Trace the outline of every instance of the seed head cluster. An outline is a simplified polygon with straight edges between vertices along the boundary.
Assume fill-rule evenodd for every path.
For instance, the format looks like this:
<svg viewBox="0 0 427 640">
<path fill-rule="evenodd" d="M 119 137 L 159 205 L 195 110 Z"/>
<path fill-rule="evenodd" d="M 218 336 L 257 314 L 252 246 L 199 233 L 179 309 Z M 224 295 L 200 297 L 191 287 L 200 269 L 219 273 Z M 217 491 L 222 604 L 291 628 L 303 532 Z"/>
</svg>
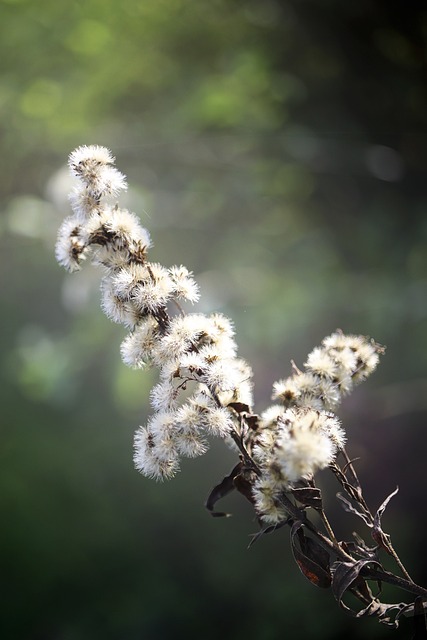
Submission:
<svg viewBox="0 0 427 640">
<path fill-rule="evenodd" d="M 115 322 L 123 324 L 130 330 L 121 346 L 122 359 L 129 367 L 140 368 L 150 365 L 159 368 L 159 381 L 151 391 L 150 400 L 154 412 L 147 424 L 138 430 L 135 437 L 135 466 L 145 475 L 159 479 L 171 477 L 178 470 L 180 456 L 195 457 L 207 451 L 207 434 L 227 438 L 237 424 L 236 415 L 226 407 L 234 401 L 252 405 L 252 372 L 247 363 L 238 357 L 232 324 L 224 315 L 183 314 L 180 301 L 195 302 L 199 299 L 198 286 L 185 266 L 164 267 L 147 259 L 148 250 L 151 245 L 150 237 L 135 215 L 111 202 L 111 198 L 127 187 L 126 179 L 114 166 L 114 158 L 106 148 L 95 146 L 84 146 L 74 150 L 69 159 L 70 170 L 79 181 L 70 198 L 73 215 L 66 219 L 59 230 L 56 251 L 57 261 L 69 271 L 76 271 L 87 257 L 104 270 L 101 286 L 101 305 L 106 315 Z"/>
<path fill-rule="evenodd" d="M 378 363 L 383 347 L 362 336 L 346 335 L 338 331 L 323 340 L 321 346 L 314 349 L 309 355 L 305 364 L 305 371 L 296 370 L 292 376 L 274 383 L 272 399 L 276 402 L 262 414 L 257 434 L 252 438 L 252 455 L 262 472 L 255 482 L 254 487 L 255 506 L 260 516 L 266 523 L 275 524 L 286 517 L 279 498 L 282 493 L 292 488 L 300 480 L 309 479 L 318 471 L 328 466 L 345 444 L 345 433 L 339 420 L 334 413 L 342 398 L 374 371 Z"/>
<path fill-rule="evenodd" d="M 252 412 L 252 371 L 246 361 L 238 357 L 233 326 L 223 314 L 183 313 L 180 302 L 196 303 L 199 297 L 198 287 L 191 273 L 185 266 L 165 267 L 146 258 L 151 244 L 149 232 L 142 227 L 137 216 L 118 206 L 113 200 L 127 185 L 125 177 L 114 166 L 115 159 L 107 149 L 97 146 L 81 146 L 70 154 L 69 168 L 79 182 L 70 197 L 73 214 L 64 221 L 59 230 L 56 251 L 57 261 L 70 272 L 79 269 L 87 257 L 104 271 L 101 286 L 101 305 L 105 313 L 112 321 L 123 324 L 129 331 L 121 346 L 121 355 L 125 364 L 133 368 L 156 367 L 159 372 L 158 381 L 150 392 L 150 402 L 153 412 L 146 424 L 138 429 L 135 438 L 135 467 L 145 475 L 158 479 L 170 478 L 178 471 L 181 457 L 196 457 L 208 450 L 208 436 L 216 436 L 238 448 L 242 459 L 252 472 L 252 493 L 258 515 L 267 523 L 278 523 L 286 517 L 280 496 L 331 463 L 346 441 L 343 429 L 334 412 L 342 398 L 375 369 L 381 348 L 367 338 L 334 333 L 308 355 L 304 371 L 295 370 L 292 376 L 273 384 L 273 404 L 260 417 Z"/>
<path fill-rule="evenodd" d="M 379 361 L 379 354 L 383 350 L 381 346 L 362 336 L 346 335 L 338 331 L 323 340 L 321 346 L 314 349 L 309 355 L 305 364 L 305 372 L 296 371 L 291 377 L 275 382 L 273 388 L 273 399 L 279 401 L 285 406 L 294 406 L 315 408 L 319 410 L 336 410 L 343 397 L 351 392 L 354 386 L 366 379 L 375 369 Z"/>
</svg>

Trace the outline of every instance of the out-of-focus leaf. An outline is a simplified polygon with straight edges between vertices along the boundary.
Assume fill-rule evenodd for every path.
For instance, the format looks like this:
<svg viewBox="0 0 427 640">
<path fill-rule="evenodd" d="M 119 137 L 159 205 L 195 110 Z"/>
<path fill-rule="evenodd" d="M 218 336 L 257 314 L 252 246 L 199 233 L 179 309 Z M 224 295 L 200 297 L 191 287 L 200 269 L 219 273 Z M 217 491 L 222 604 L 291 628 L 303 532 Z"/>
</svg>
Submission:
<svg viewBox="0 0 427 640">
<path fill-rule="evenodd" d="M 293 524 L 291 531 L 291 544 L 292 550 L 295 560 L 304 576 L 313 584 L 321 588 L 328 588 L 331 584 L 331 577 L 329 563 L 329 553 L 312 538 L 305 536 L 303 529 L 303 523 L 298 521 Z"/>
<path fill-rule="evenodd" d="M 259 416 L 256 414 L 251 414 L 246 416 L 245 417 L 245 421 L 248 426 L 254 431 L 258 428 L 259 424 Z"/>
<path fill-rule="evenodd" d="M 413 620 L 414 628 L 414 634 L 411 640 L 425 640 L 427 637 L 427 627 L 426 622 L 425 611 L 423 603 L 423 599 L 421 597 L 417 597 L 414 603 L 414 616 Z"/>
<path fill-rule="evenodd" d="M 248 405 L 240 402 L 233 402 L 228 404 L 228 407 L 230 407 L 234 409 L 238 414 L 245 413 L 250 413 L 250 409 Z"/>
<path fill-rule="evenodd" d="M 259 416 L 251 412 L 250 408 L 247 404 L 239 402 L 231 402 L 227 406 L 235 410 L 240 417 L 244 413 L 244 421 L 251 429 L 255 430 L 258 428 L 259 420 Z"/>
</svg>

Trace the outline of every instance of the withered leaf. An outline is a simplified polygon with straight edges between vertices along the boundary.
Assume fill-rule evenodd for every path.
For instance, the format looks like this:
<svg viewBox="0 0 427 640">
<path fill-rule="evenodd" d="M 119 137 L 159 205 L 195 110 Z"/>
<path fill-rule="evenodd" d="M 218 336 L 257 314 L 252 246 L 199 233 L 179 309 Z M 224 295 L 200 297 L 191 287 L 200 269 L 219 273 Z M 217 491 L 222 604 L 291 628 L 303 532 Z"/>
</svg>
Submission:
<svg viewBox="0 0 427 640">
<path fill-rule="evenodd" d="M 383 502 L 378 509 L 374 517 L 374 521 L 372 533 L 371 532 L 372 537 L 378 545 L 382 547 L 391 555 L 392 554 L 389 548 L 388 539 L 388 535 L 383 532 L 381 525 L 381 518 L 390 500 L 398 493 L 399 489 L 400 488 L 396 487 L 395 491 L 390 494 Z"/>
<path fill-rule="evenodd" d="M 309 506 L 318 509 L 322 509 L 322 497 L 320 489 L 316 487 L 302 487 L 300 488 L 293 488 L 292 493 L 296 500 L 305 506 Z"/>
<path fill-rule="evenodd" d="M 359 539 L 355 541 L 344 542 L 342 543 L 344 550 L 353 555 L 355 555 L 365 559 L 377 560 L 377 547 L 368 547 L 362 539 Z"/>
<path fill-rule="evenodd" d="M 239 414 L 243 413 L 247 413 L 249 414 L 251 413 L 250 408 L 247 404 L 239 402 L 232 402 L 227 405 L 227 406 L 232 408 Z"/>
<path fill-rule="evenodd" d="M 254 534 L 251 534 L 251 540 L 248 546 L 248 549 L 264 535 L 272 533 L 286 525 L 289 524 L 289 518 L 278 523 L 273 525 L 269 525 L 269 526 Z"/>
<path fill-rule="evenodd" d="M 245 421 L 249 428 L 255 431 L 257 430 L 259 426 L 259 422 L 260 418 L 258 414 L 253 414 L 245 416 Z"/>
<path fill-rule="evenodd" d="M 228 475 L 224 477 L 222 481 L 214 487 L 209 495 L 205 504 L 206 509 L 210 511 L 213 517 L 228 517 L 232 515 L 225 512 L 219 512 L 214 510 L 216 503 L 235 489 L 234 479 L 240 472 L 243 464 L 239 462 Z"/>
<path fill-rule="evenodd" d="M 355 507 L 345 496 L 338 492 L 336 495 L 337 499 L 340 501 L 342 506 L 344 510 L 357 516 L 363 520 L 367 526 L 372 527 L 372 523 L 371 520 L 370 515 L 364 513 L 360 510 Z"/>
<path fill-rule="evenodd" d="M 380 567 L 379 563 L 370 559 L 362 559 L 352 562 L 337 561 L 331 566 L 332 576 L 332 589 L 334 596 L 342 608 L 352 611 L 344 604 L 342 599 L 346 591 L 356 586 L 359 591 L 366 597 L 373 599 L 372 595 L 365 581 L 360 577 L 360 573 L 365 566 L 374 564 Z"/>
<path fill-rule="evenodd" d="M 239 473 L 233 478 L 233 483 L 235 488 L 254 506 L 255 502 L 252 491 L 252 485 L 246 477 L 243 474 Z"/>
<path fill-rule="evenodd" d="M 388 504 L 392 497 L 394 497 L 398 492 L 400 487 L 396 487 L 395 491 L 394 491 L 386 498 L 378 509 L 375 515 L 374 522 L 374 526 L 380 526 L 380 521 L 383 514 Z"/>
<path fill-rule="evenodd" d="M 244 414 L 244 418 L 245 422 L 249 428 L 255 431 L 259 425 L 259 415 L 252 413 L 250 408 L 247 404 L 239 402 L 230 402 L 227 406 L 235 410 L 238 415 L 241 416 Z"/>
<path fill-rule="evenodd" d="M 372 616 L 370 617 L 377 617 L 380 622 L 391 628 L 396 629 L 399 625 L 398 619 L 400 614 L 407 606 L 405 603 L 391 604 L 383 603 L 376 599 L 373 599 L 368 606 L 358 612 L 356 615 L 357 618 Z"/>
<path fill-rule="evenodd" d="M 359 503 L 361 498 L 361 490 L 359 485 L 357 479 L 354 480 L 355 484 L 354 486 L 348 481 L 345 475 L 341 469 L 335 464 L 331 464 L 330 468 L 345 491 L 352 499 Z"/>
<path fill-rule="evenodd" d="M 292 550 L 295 560 L 304 576 L 313 584 L 321 588 L 328 588 L 331 584 L 331 578 L 329 564 L 329 553 L 312 538 L 305 536 L 303 529 L 303 523 L 298 521 L 293 524 L 291 531 L 291 544 Z"/>
</svg>

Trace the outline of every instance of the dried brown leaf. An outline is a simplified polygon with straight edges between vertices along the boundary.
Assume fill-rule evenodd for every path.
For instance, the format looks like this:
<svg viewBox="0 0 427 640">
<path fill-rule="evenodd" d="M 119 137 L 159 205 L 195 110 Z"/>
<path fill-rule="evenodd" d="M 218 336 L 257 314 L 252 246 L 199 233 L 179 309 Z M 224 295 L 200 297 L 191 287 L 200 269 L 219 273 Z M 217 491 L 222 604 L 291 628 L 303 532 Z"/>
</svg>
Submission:
<svg viewBox="0 0 427 640">
<path fill-rule="evenodd" d="M 320 489 L 316 487 L 303 487 L 299 488 L 293 488 L 291 492 L 298 502 L 299 502 L 305 506 L 309 506 L 316 509 L 322 509 L 322 497 Z"/>
<path fill-rule="evenodd" d="M 216 503 L 221 499 L 233 491 L 235 488 L 234 480 L 241 470 L 242 466 L 242 462 L 239 462 L 228 475 L 224 477 L 222 481 L 213 488 L 206 501 L 205 506 L 211 513 L 212 517 L 228 517 L 232 515 L 225 512 L 219 512 L 214 510 Z"/>
<path fill-rule="evenodd" d="M 382 530 L 381 523 L 381 518 L 391 498 L 395 496 L 399 490 L 398 486 L 383 502 L 378 509 L 374 517 L 374 522 L 372 531 L 371 535 L 374 540 L 377 544 L 383 548 L 392 556 L 389 546 L 389 536 Z"/>
<path fill-rule="evenodd" d="M 321 588 L 329 588 L 331 584 L 331 577 L 329 563 L 329 553 L 312 538 L 305 536 L 302 522 L 296 521 L 291 528 L 291 544 L 292 550 L 295 560 L 304 576 L 313 584 Z"/>
<path fill-rule="evenodd" d="M 360 559 L 353 562 L 336 561 L 331 567 L 332 575 L 332 589 L 334 596 L 342 608 L 348 611 L 353 611 L 343 603 L 343 597 L 346 591 L 357 588 L 365 598 L 373 599 L 371 592 L 365 581 L 360 577 L 360 573 L 365 566 L 374 564 L 381 567 L 379 563 L 370 559 Z"/>
</svg>

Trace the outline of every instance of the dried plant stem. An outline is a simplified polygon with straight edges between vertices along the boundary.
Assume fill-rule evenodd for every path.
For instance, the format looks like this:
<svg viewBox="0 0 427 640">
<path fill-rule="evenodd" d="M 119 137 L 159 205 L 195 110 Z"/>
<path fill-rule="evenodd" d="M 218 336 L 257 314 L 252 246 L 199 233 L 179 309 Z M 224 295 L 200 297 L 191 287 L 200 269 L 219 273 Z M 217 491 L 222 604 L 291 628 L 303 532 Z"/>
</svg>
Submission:
<svg viewBox="0 0 427 640">
<path fill-rule="evenodd" d="M 361 484 L 358 477 L 357 473 L 354 467 L 353 462 L 349 457 L 344 446 L 341 451 L 345 461 L 344 474 L 348 471 L 350 471 L 352 478 L 353 482 L 353 486 L 357 492 L 358 498 L 358 502 L 363 506 L 365 513 L 369 515 L 373 522 L 374 519 L 366 502 L 363 496 L 362 491 Z"/>
<path fill-rule="evenodd" d="M 386 542 L 387 548 L 387 550 L 391 556 L 392 556 L 399 567 L 403 575 L 405 576 L 406 580 L 414 584 L 415 584 L 396 552 L 391 542 L 390 536 L 388 536 L 387 543 Z"/>
<path fill-rule="evenodd" d="M 400 577 L 383 569 L 379 569 L 373 566 L 369 566 L 371 567 L 362 569 L 361 574 L 365 578 L 386 583 L 402 589 L 410 593 L 420 596 L 427 601 L 427 590 L 423 587 L 415 583 L 412 579 L 408 580 Z M 427 607 L 427 602 L 423 606 Z"/>
<path fill-rule="evenodd" d="M 339 548 L 339 544 L 324 510 L 322 510 L 324 509 L 318 510 L 319 515 L 331 540 L 333 542 L 334 546 Z"/>
<path fill-rule="evenodd" d="M 344 447 L 343 447 L 341 452 L 346 462 L 345 470 L 350 470 L 357 494 L 359 503 L 363 508 L 366 514 L 370 516 L 372 524 L 374 524 L 374 517 L 370 511 L 362 493 L 361 485 L 355 469 Z M 382 543 L 386 549 L 386 550 L 393 558 L 408 582 L 414 582 L 400 559 L 393 546 L 389 535 L 382 536 Z"/>
</svg>

